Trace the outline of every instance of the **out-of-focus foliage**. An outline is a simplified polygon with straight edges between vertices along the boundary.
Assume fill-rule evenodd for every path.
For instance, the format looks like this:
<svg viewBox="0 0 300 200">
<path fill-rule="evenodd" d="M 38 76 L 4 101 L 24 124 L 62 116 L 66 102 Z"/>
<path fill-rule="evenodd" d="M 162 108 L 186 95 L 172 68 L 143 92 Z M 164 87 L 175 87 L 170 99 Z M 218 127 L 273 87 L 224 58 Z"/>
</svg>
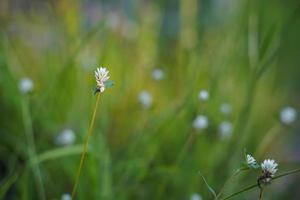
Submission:
<svg viewBox="0 0 300 200">
<path fill-rule="evenodd" d="M 217 191 L 243 160 L 244 149 L 252 153 L 259 162 L 268 157 L 273 158 L 279 163 L 279 172 L 299 166 L 299 121 L 296 114 L 299 109 L 300 73 L 300 3 L 292 0 L 237 0 L 223 1 L 219 0 L 109 1 L 50 0 L 46 1 L 30 0 L 0 0 L 0 175 L 1 179 L 0 199 L 60 199 L 62 195 L 71 192 L 79 162 L 83 141 L 87 131 L 95 101 L 93 91 L 95 87 L 94 70 L 101 65 L 107 67 L 115 84 L 101 95 L 101 99 L 87 158 L 79 184 L 78 199 L 188 199 L 198 193 L 205 199 L 213 198 L 198 172 L 205 176 L 209 184 Z M 267 199 L 298 199 L 300 183 L 296 175 L 275 182 L 264 192 Z M 224 192 L 228 194 L 256 181 L 257 174 L 245 173 L 230 184 Z M 257 190 L 240 196 L 235 199 L 257 199 Z M 285 106 L 290 106 L 293 111 L 279 114 Z M 205 89 L 207 93 L 198 94 Z"/>
</svg>

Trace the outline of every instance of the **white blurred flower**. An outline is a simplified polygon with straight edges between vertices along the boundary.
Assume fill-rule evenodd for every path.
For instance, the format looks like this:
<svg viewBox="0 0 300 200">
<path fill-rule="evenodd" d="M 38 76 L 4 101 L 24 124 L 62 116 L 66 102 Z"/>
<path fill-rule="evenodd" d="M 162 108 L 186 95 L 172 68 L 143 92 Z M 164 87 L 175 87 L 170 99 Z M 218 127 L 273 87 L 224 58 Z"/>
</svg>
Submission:
<svg viewBox="0 0 300 200">
<path fill-rule="evenodd" d="M 151 95 L 148 91 L 144 90 L 140 92 L 138 96 L 139 102 L 141 103 L 143 107 L 147 108 L 151 107 L 152 103 L 153 99 L 152 101 L 152 97 Z"/>
<path fill-rule="evenodd" d="M 297 116 L 297 111 L 292 107 L 285 107 L 281 110 L 280 115 L 280 119 L 282 123 L 287 124 L 287 125 L 292 123 L 296 120 Z"/>
<path fill-rule="evenodd" d="M 66 193 L 61 196 L 61 200 L 71 200 L 72 198 L 70 194 L 68 193 Z"/>
<path fill-rule="evenodd" d="M 208 91 L 204 90 L 201 90 L 198 95 L 198 98 L 203 101 L 207 101 L 209 99 L 209 95 Z"/>
<path fill-rule="evenodd" d="M 33 89 L 33 82 L 30 78 L 26 77 L 25 77 L 21 79 L 19 83 L 19 89 L 22 94 L 26 94 L 32 91 Z"/>
<path fill-rule="evenodd" d="M 202 200 L 202 196 L 200 195 L 201 194 L 195 193 L 191 195 L 190 200 Z"/>
<path fill-rule="evenodd" d="M 209 121 L 208 123 L 208 118 L 206 116 L 202 115 L 198 115 L 194 121 L 193 123 L 193 127 L 196 129 L 204 129 L 208 127 Z"/>
<path fill-rule="evenodd" d="M 233 131 L 232 125 L 231 123 L 227 121 L 223 121 L 219 126 L 219 130 L 220 134 L 223 138 L 228 138 L 232 135 L 232 131 Z"/>
<path fill-rule="evenodd" d="M 230 114 L 232 112 L 232 108 L 230 104 L 226 103 L 223 103 L 220 108 L 220 112 L 224 114 Z"/>
<path fill-rule="evenodd" d="M 247 154 L 246 157 L 246 161 L 249 166 L 255 165 L 256 163 L 256 159 L 255 161 L 254 157 L 249 154 Z"/>
<path fill-rule="evenodd" d="M 104 92 L 105 88 L 105 83 L 110 77 L 108 75 L 109 71 L 105 68 L 103 67 L 99 67 L 101 68 L 97 68 L 95 72 L 95 76 L 97 85 L 97 89 L 98 88 L 100 92 Z"/>
<path fill-rule="evenodd" d="M 152 78 L 155 80 L 162 80 L 164 77 L 164 72 L 160 69 L 156 68 L 158 69 L 154 69 L 152 72 Z"/>
<path fill-rule="evenodd" d="M 76 140 L 76 136 L 73 130 L 71 129 L 64 129 L 55 139 L 55 144 L 61 146 L 65 146 L 74 144 L 75 140 Z"/>
</svg>

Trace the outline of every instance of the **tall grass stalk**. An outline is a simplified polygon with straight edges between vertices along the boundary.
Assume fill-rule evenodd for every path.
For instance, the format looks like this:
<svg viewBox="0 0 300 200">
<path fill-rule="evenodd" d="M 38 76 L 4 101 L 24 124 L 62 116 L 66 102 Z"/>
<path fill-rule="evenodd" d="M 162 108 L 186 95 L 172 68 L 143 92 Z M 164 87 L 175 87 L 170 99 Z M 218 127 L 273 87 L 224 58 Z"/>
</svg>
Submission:
<svg viewBox="0 0 300 200">
<path fill-rule="evenodd" d="M 84 162 L 84 161 L 87 151 L 89 140 L 92 134 L 93 126 L 94 128 L 94 123 L 98 106 L 100 99 L 100 93 L 97 93 L 97 97 L 95 106 L 93 112 L 92 118 L 90 124 L 87 135 L 84 142 L 83 151 L 81 155 L 81 157 L 78 170 L 76 176 L 74 185 L 72 191 L 72 198 L 73 200 L 76 194 L 77 188 L 78 186 L 81 173 Z"/>
<path fill-rule="evenodd" d="M 36 154 L 36 149 L 34 137 L 33 132 L 32 122 L 29 105 L 28 97 L 26 96 L 25 96 L 22 101 L 21 105 L 22 109 L 22 116 L 25 130 L 25 134 L 28 146 L 28 149 L 29 161 L 32 160 L 35 164 L 32 165 L 32 169 L 34 176 L 35 181 L 39 196 L 40 200 L 44 200 L 46 199 L 45 195 L 45 191 L 43 182 L 40 169 L 38 162 L 36 162 L 37 157 Z"/>
</svg>

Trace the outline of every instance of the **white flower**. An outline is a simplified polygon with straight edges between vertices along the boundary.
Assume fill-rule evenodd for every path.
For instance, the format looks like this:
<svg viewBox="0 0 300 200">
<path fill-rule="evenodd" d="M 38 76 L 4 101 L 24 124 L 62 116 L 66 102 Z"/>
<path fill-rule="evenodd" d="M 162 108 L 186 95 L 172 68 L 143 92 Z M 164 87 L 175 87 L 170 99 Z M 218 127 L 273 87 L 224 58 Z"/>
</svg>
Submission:
<svg viewBox="0 0 300 200">
<path fill-rule="evenodd" d="M 70 194 L 68 193 L 66 193 L 61 196 L 61 200 L 71 200 L 72 198 Z"/>
<path fill-rule="evenodd" d="M 208 91 L 204 90 L 201 90 L 198 95 L 198 98 L 203 101 L 207 101 L 209 99 L 209 95 Z"/>
<path fill-rule="evenodd" d="M 254 157 L 249 154 L 247 154 L 246 157 L 246 161 L 249 166 L 252 166 L 256 164 L 256 159 L 255 161 Z"/>
<path fill-rule="evenodd" d="M 226 103 L 223 103 L 220 108 L 220 112 L 224 114 L 230 114 L 232 112 L 232 108 L 230 104 Z"/>
<path fill-rule="evenodd" d="M 144 90 L 140 92 L 138 96 L 139 101 L 142 105 L 143 107 L 148 108 L 152 105 L 152 97 L 150 93 L 148 91 Z"/>
<path fill-rule="evenodd" d="M 71 129 L 64 129 L 55 139 L 55 144 L 61 146 L 65 146 L 74 144 L 75 140 L 76 140 L 76 136 L 73 130 Z"/>
<path fill-rule="evenodd" d="M 294 108 L 290 107 L 286 107 L 282 109 L 280 113 L 280 118 L 281 122 L 288 125 L 289 124 L 293 123 L 296 119 L 297 115 L 297 111 Z"/>
<path fill-rule="evenodd" d="M 202 115 L 198 115 L 194 121 L 193 123 L 193 127 L 196 129 L 204 129 L 208 127 L 209 121 L 208 123 L 208 118 L 206 116 Z"/>
<path fill-rule="evenodd" d="M 155 80 L 162 80 L 164 77 L 164 72 L 160 69 L 154 69 L 152 72 L 152 78 Z"/>
<path fill-rule="evenodd" d="M 232 129 L 232 124 L 230 123 L 231 122 L 226 121 L 222 122 L 219 126 L 219 131 L 220 133 L 223 138 L 228 138 L 232 135 L 233 127 Z"/>
<path fill-rule="evenodd" d="M 33 89 L 33 82 L 30 78 L 26 77 L 25 77 L 21 79 L 19 83 L 19 89 L 22 94 L 26 94 L 32 91 Z"/>
<path fill-rule="evenodd" d="M 278 164 L 273 160 L 269 159 L 267 159 L 262 162 L 264 163 L 261 163 L 261 167 L 263 171 L 264 174 L 267 174 L 271 176 L 272 177 L 274 176 L 278 169 L 277 168 Z"/>
<path fill-rule="evenodd" d="M 95 75 L 97 86 L 100 91 L 100 92 L 104 92 L 105 88 L 105 83 L 110 77 L 108 75 L 109 71 L 105 68 L 103 67 L 99 67 L 101 68 L 97 68 L 95 72 Z"/>
<path fill-rule="evenodd" d="M 191 195 L 190 200 L 202 200 L 202 196 L 200 195 L 201 194 L 195 193 Z"/>
</svg>

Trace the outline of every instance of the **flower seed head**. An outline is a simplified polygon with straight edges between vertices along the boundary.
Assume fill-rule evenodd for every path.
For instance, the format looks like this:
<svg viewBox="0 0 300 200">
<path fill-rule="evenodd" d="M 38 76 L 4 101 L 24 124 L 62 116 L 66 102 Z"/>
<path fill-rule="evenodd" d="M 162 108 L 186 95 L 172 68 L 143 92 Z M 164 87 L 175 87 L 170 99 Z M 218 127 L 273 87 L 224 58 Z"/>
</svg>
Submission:
<svg viewBox="0 0 300 200">
<path fill-rule="evenodd" d="M 246 161 L 249 166 L 255 165 L 256 163 L 256 159 L 255 161 L 254 157 L 249 154 L 247 154 L 246 157 Z"/>
<path fill-rule="evenodd" d="M 269 159 L 266 159 L 266 161 L 265 159 L 261 165 L 261 169 L 262 168 L 264 174 L 270 174 L 271 177 L 273 177 L 277 171 L 278 170 L 277 168 L 278 164 L 273 160 Z"/>
<path fill-rule="evenodd" d="M 95 76 L 97 85 L 97 90 L 98 88 L 100 92 L 104 92 L 105 88 L 105 83 L 110 77 L 108 75 L 109 71 L 105 68 L 103 67 L 99 67 L 101 68 L 97 68 L 95 72 Z"/>
</svg>

